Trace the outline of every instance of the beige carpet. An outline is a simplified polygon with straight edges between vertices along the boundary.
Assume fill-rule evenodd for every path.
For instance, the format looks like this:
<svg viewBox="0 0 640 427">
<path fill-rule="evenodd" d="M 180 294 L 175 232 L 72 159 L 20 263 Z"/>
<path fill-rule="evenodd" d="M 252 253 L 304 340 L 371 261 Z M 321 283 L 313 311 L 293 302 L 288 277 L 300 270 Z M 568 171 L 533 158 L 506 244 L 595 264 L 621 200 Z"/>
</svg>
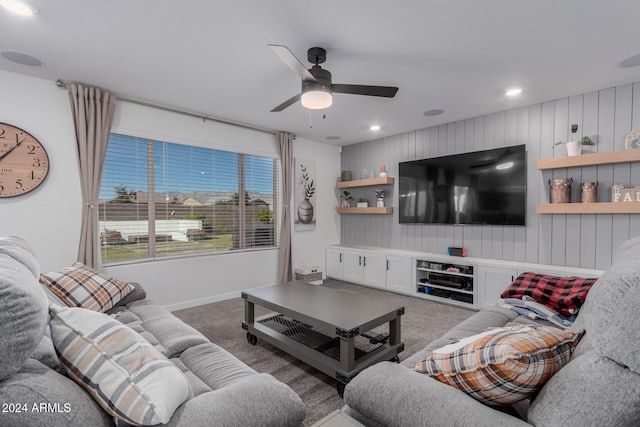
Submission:
<svg viewBox="0 0 640 427">
<path fill-rule="evenodd" d="M 305 422 L 308 427 L 334 410 L 342 407 L 344 403 L 337 393 L 335 380 L 266 343 L 259 341 L 254 347 L 246 341 L 246 332 L 241 327 L 241 323 L 244 318 L 244 302 L 240 297 L 228 300 L 173 312 L 175 315 L 201 332 L 211 341 L 221 346 L 258 372 L 269 373 L 292 388 L 301 397 L 307 408 L 307 417 Z M 415 297 L 410 297 L 334 280 L 325 280 L 325 286 L 353 293 L 366 294 L 392 301 L 405 307 L 405 314 L 402 318 L 402 340 L 405 344 L 405 351 L 398 356 L 402 361 L 425 346 L 431 341 L 441 336 L 452 327 L 474 314 L 474 311 L 429 301 Z M 268 312 L 256 306 L 256 316 Z"/>
</svg>

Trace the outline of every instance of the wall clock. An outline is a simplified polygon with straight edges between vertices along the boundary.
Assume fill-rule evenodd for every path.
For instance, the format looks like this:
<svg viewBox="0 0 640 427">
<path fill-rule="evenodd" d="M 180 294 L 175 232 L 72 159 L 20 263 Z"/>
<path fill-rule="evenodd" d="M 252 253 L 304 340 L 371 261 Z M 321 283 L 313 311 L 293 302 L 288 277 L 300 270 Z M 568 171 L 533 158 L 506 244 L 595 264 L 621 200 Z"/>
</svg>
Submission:
<svg viewBox="0 0 640 427">
<path fill-rule="evenodd" d="M 5 198 L 23 195 L 35 189 L 44 182 L 49 170 L 49 159 L 46 151 L 42 144 L 33 136 L 24 130 L 10 124 L 0 123 L 0 198 Z"/>
<path fill-rule="evenodd" d="M 640 131 L 635 130 L 631 130 L 633 131 L 630 131 L 625 140 L 625 147 L 628 149 L 640 149 Z"/>
</svg>

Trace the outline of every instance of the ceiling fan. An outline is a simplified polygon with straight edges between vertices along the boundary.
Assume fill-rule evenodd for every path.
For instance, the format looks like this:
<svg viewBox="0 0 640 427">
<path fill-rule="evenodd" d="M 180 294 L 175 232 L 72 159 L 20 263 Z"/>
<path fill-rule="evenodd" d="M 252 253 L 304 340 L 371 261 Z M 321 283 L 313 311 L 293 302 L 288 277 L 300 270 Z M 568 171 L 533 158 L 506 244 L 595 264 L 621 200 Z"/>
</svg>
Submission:
<svg viewBox="0 0 640 427">
<path fill-rule="evenodd" d="M 304 66 L 286 46 L 269 44 L 268 46 L 276 56 L 302 79 L 302 92 L 290 98 L 271 110 L 271 112 L 280 112 L 300 100 L 304 107 L 310 109 L 324 109 L 332 105 L 332 93 L 339 93 L 382 97 L 393 98 L 398 91 L 398 87 L 343 84 L 333 84 L 330 72 L 319 65 L 326 61 L 326 50 L 320 47 L 313 47 L 307 50 L 307 60 L 314 65 L 308 69 Z"/>
</svg>

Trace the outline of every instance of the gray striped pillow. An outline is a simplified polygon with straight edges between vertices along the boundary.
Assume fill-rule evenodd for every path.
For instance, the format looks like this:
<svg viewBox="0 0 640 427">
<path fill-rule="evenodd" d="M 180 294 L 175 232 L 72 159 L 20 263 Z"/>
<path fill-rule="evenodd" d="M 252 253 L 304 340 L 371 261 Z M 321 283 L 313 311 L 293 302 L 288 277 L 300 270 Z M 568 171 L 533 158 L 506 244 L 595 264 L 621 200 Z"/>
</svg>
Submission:
<svg viewBox="0 0 640 427">
<path fill-rule="evenodd" d="M 53 343 L 61 363 L 71 378 L 84 388 L 108 413 L 133 425 L 153 425 L 168 422 L 177 408 L 192 396 L 190 385 L 180 369 L 154 348 L 140 335 L 127 326 L 105 314 L 81 308 L 51 306 L 50 310 L 50 326 Z"/>
</svg>

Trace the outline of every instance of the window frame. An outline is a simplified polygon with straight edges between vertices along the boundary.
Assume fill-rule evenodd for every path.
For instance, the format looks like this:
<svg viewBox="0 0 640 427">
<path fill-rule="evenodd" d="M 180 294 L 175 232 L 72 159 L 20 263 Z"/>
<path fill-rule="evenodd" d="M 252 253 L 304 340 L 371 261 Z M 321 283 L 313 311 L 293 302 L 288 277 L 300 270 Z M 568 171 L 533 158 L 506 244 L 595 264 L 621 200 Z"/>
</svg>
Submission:
<svg viewBox="0 0 640 427">
<path fill-rule="evenodd" d="M 105 259 L 103 251 L 100 256 L 104 266 L 111 266 L 144 263 L 185 258 L 193 258 L 219 255 L 268 250 L 279 250 L 280 225 L 280 217 L 282 196 L 281 179 L 282 173 L 281 162 L 278 156 L 272 153 L 261 152 L 252 150 L 237 150 L 230 146 L 217 146 L 212 144 L 169 137 L 143 136 L 130 132 L 126 132 L 111 130 L 109 137 L 109 141 L 113 135 L 145 142 L 147 146 L 146 159 L 148 167 L 146 182 L 147 186 L 148 200 L 147 206 L 149 247 L 145 256 L 135 258 Z M 183 254 L 172 254 L 164 255 L 157 251 L 155 226 L 157 221 L 163 219 L 158 217 L 155 200 L 158 194 L 155 188 L 154 160 L 157 156 L 154 145 L 159 144 L 171 144 L 188 148 L 186 149 L 210 150 L 214 152 L 223 152 L 237 155 L 238 200 L 244 200 L 245 194 L 252 190 L 247 189 L 246 171 L 245 170 L 247 157 L 255 157 L 273 161 L 272 185 L 273 200 L 269 210 L 272 211 L 271 227 L 273 244 L 267 245 L 249 245 L 247 241 L 247 215 L 248 204 L 238 203 L 238 210 L 234 220 L 238 223 L 239 246 L 220 250 L 213 250 Z M 100 181 L 100 190 L 102 191 L 104 173 Z M 107 203 L 106 199 L 99 199 L 98 204 Z M 100 213 L 96 212 L 99 218 L 98 224 L 100 228 Z M 105 155 L 105 164 L 109 158 Z M 101 252 L 103 247 L 101 242 L 100 246 Z"/>
</svg>

